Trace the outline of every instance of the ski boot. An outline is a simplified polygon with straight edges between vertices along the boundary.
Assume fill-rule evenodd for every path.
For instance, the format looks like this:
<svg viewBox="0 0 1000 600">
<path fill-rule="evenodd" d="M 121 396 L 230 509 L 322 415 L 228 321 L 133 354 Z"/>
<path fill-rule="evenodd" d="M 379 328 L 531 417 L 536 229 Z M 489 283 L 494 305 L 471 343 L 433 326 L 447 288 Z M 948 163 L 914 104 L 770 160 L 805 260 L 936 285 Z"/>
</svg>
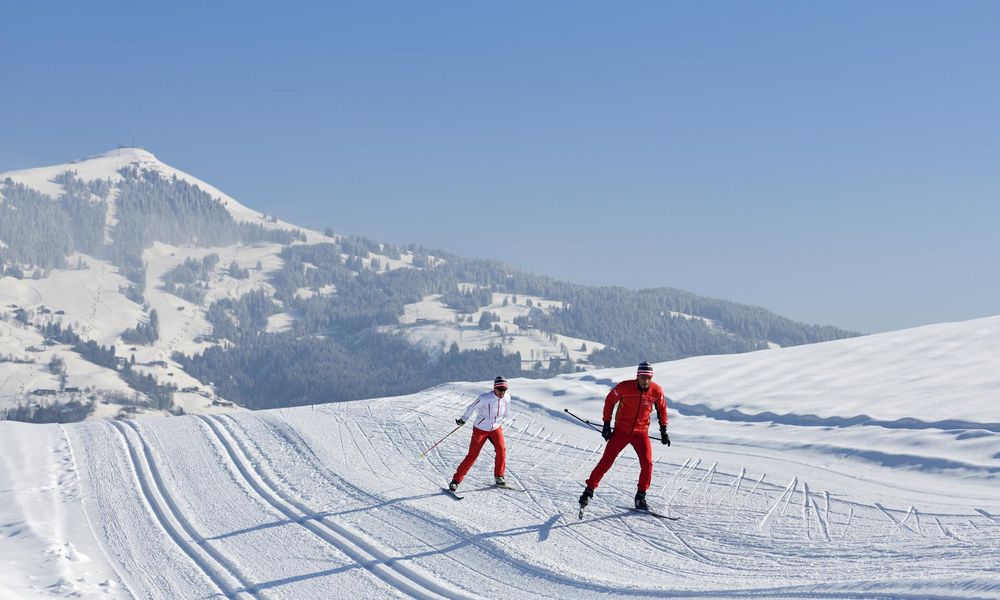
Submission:
<svg viewBox="0 0 1000 600">
<path fill-rule="evenodd" d="M 453 492 L 457 490 L 459 483 L 453 479 L 454 480 L 451 480 L 448 486 L 448 489 Z"/>
<path fill-rule="evenodd" d="M 581 495 L 579 499 L 579 507 L 578 518 L 583 520 L 584 514 L 584 509 L 589 503 L 593 496 L 594 489 L 588 486 Z"/>
<path fill-rule="evenodd" d="M 644 491 L 638 491 L 635 496 L 635 507 L 637 510 L 648 511 L 649 509 L 648 505 L 645 498 L 646 494 Z"/>
<path fill-rule="evenodd" d="M 507 487 L 507 485 L 504 476 L 498 476 L 496 477 L 495 478 L 495 485 L 502 487 Z"/>
</svg>

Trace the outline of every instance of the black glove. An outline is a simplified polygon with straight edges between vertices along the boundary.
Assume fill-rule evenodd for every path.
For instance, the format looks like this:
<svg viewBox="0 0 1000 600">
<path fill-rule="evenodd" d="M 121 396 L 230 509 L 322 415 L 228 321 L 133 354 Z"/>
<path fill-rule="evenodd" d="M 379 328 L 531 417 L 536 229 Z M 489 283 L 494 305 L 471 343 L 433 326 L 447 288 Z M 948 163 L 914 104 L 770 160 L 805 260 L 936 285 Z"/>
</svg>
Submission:
<svg viewBox="0 0 1000 600">
<path fill-rule="evenodd" d="M 459 418 L 460 419 L 456 419 L 455 421 L 458 426 L 461 426 L 465 424 L 465 422 L 463 419 Z"/>
<path fill-rule="evenodd" d="M 607 441 L 611 438 L 612 434 L 612 430 L 610 422 L 604 422 L 602 430 L 602 436 L 605 441 Z"/>
<path fill-rule="evenodd" d="M 664 426 L 660 431 L 660 439 L 662 444 L 669 446 L 671 445 L 671 441 Z"/>
</svg>

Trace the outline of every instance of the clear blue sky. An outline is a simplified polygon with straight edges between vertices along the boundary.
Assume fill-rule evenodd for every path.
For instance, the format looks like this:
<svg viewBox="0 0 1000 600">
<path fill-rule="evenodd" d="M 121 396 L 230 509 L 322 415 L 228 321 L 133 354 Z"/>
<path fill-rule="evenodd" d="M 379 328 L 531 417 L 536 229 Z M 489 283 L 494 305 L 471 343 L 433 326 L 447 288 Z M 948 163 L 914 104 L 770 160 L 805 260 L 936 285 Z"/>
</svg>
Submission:
<svg viewBox="0 0 1000 600">
<path fill-rule="evenodd" d="M 1000 313 L 1000 2 L 476 2 L 406 3 L 247 3 L 5 3 L 0 48 L 0 171 L 64 162 L 135 141 L 168 163 L 208 181 L 252 207 L 295 222 L 397 243 L 414 242 L 470 256 L 497 258 L 531 271 L 581 283 L 649 287 L 669 286 L 761 306 L 799 320 L 873 332 Z"/>
</svg>

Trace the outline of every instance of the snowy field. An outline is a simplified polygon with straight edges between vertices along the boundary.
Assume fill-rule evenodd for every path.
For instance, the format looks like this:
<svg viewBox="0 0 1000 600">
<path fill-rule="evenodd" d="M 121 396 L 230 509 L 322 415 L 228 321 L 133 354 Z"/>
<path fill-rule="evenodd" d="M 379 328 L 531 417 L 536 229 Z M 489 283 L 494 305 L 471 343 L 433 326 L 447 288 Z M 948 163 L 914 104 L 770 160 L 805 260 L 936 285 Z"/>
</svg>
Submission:
<svg viewBox="0 0 1000 600">
<path fill-rule="evenodd" d="M 381 330 L 402 334 L 410 341 L 433 353 L 447 351 L 453 343 L 461 350 L 480 350 L 499 345 L 505 354 L 521 353 L 523 370 L 533 370 L 539 362 L 547 369 L 551 358 L 568 359 L 589 370 L 589 355 L 606 346 L 599 342 L 545 332 L 535 329 L 523 329 L 514 322 L 517 317 L 527 317 L 533 307 L 546 312 L 565 307 L 563 302 L 537 296 L 493 293 L 489 304 L 470 314 L 461 314 L 465 321 L 458 323 L 459 312 L 442 303 L 440 294 L 428 295 L 419 302 L 405 305 L 403 314 L 399 319 L 399 325 L 385 326 Z M 481 316 L 487 312 L 492 313 L 500 320 L 493 323 L 489 329 L 480 329 L 478 325 Z M 459 289 L 473 289 L 478 286 L 460 282 Z"/>
<path fill-rule="evenodd" d="M 461 502 L 441 492 L 468 446 L 468 425 L 421 459 L 421 452 L 454 427 L 453 421 L 485 383 L 454 383 L 409 396 L 269 411 L 57 426 L 0 423 L 0 598 L 519 598 L 999 598 L 1000 592 L 1000 360 L 1000 316 L 814 345 L 656 364 L 656 376 L 670 400 L 671 448 L 654 443 L 655 472 L 648 499 L 652 507 L 680 519 L 671 522 L 629 511 L 639 467 L 627 448 L 603 482 L 583 519 L 578 519 L 576 499 L 604 444 L 598 433 L 566 415 L 564 408 L 598 422 L 604 396 L 613 382 L 634 376 L 634 368 L 595 371 L 547 380 L 512 380 L 512 421 L 506 425 L 509 481 L 527 491 L 494 490 L 489 444 L 461 488 Z"/>
</svg>

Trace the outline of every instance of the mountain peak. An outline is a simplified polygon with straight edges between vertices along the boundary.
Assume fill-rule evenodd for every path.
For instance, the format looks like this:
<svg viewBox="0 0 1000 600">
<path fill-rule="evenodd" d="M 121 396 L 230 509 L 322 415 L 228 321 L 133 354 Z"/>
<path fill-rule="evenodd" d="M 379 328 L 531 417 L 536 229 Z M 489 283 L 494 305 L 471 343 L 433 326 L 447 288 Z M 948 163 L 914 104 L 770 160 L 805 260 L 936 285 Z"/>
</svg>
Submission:
<svg viewBox="0 0 1000 600">
<path fill-rule="evenodd" d="M 146 162 L 161 162 L 151 152 L 141 147 L 119 147 L 106 152 L 90 156 L 79 160 L 73 161 L 69 164 L 74 164 L 94 160 L 113 160 L 123 162 L 127 164 L 137 162 L 141 163 Z"/>
<path fill-rule="evenodd" d="M 61 164 L 0 173 L 0 182 L 8 178 L 15 182 L 38 191 L 54 199 L 60 198 L 64 191 L 63 186 L 56 182 L 58 176 L 68 171 L 74 172 L 80 180 L 89 181 L 109 179 L 113 184 L 122 180 L 121 169 L 130 166 L 152 170 L 165 178 L 175 177 L 200 188 L 222 204 L 237 221 L 260 223 L 269 228 L 284 228 L 300 230 L 308 236 L 315 233 L 282 221 L 268 221 L 265 215 L 243 205 L 217 188 L 196 177 L 162 162 L 151 152 L 141 147 L 119 147 L 108 151 Z"/>
<path fill-rule="evenodd" d="M 88 181 L 100 179 L 109 179 L 116 180 L 120 177 L 118 173 L 123 167 L 131 165 L 163 171 L 167 166 L 156 158 L 151 152 L 139 147 L 121 147 L 102 153 L 56 165 L 0 173 L 0 180 L 8 178 L 56 199 L 64 192 L 62 186 L 54 181 L 57 176 L 68 171 L 73 171 L 81 180 Z"/>
</svg>

